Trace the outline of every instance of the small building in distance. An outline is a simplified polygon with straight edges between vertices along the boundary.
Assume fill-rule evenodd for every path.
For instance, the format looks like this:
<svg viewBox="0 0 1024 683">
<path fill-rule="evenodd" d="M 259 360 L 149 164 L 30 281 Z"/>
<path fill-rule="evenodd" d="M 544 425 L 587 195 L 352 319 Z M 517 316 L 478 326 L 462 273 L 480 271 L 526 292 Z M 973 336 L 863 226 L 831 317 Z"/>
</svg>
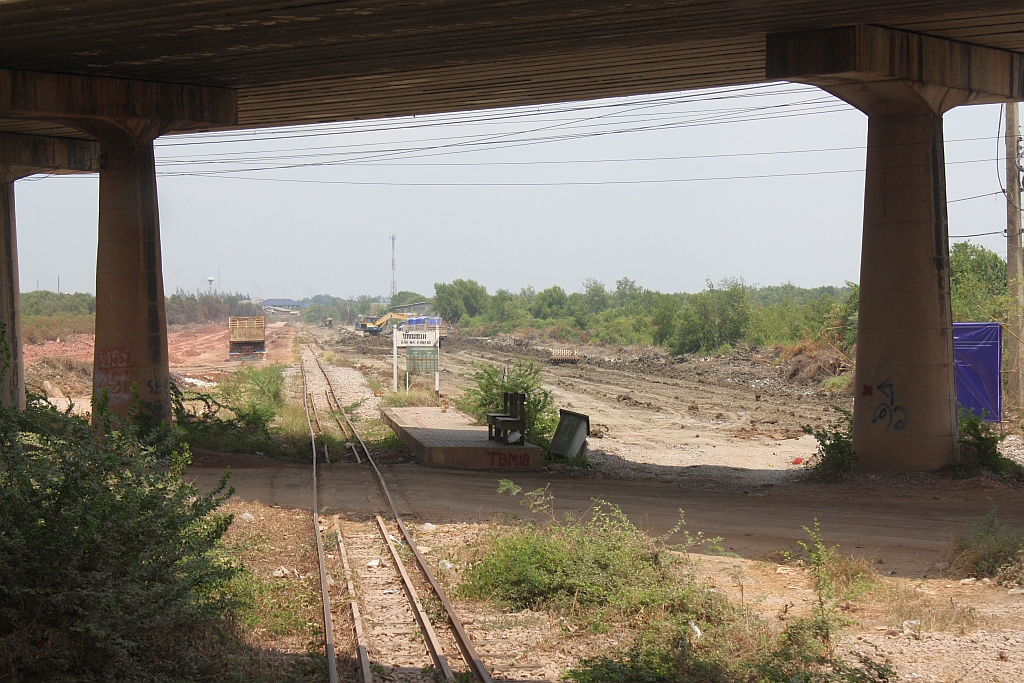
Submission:
<svg viewBox="0 0 1024 683">
<path fill-rule="evenodd" d="M 392 312 L 399 313 L 412 316 L 417 315 L 423 315 L 432 312 L 432 302 L 428 301 L 424 301 L 422 302 L 410 303 L 392 307 L 388 310 Z"/>
<path fill-rule="evenodd" d="M 266 358 L 266 325 L 264 316 L 231 316 L 229 320 L 229 360 L 261 360 Z"/>
<path fill-rule="evenodd" d="M 280 315 L 295 316 L 299 315 L 300 310 L 308 305 L 291 299 L 285 299 L 266 299 L 258 300 L 257 303 L 267 315 Z"/>
</svg>

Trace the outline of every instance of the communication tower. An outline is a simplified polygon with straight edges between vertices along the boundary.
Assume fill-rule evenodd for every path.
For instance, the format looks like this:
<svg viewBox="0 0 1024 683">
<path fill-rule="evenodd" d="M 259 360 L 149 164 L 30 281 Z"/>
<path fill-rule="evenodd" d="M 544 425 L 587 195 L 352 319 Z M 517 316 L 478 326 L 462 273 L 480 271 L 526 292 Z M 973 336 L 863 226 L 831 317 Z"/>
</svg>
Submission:
<svg viewBox="0 0 1024 683">
<path fill-rule="evenodd" d="M 392 234 L 390 237 L 392 244 L 392 275 L 390 291 L 390 297 L 394 298 L 397 293 L 396 272 L 395 246 L 396 244 L 396 235 Z"/>
</svg>

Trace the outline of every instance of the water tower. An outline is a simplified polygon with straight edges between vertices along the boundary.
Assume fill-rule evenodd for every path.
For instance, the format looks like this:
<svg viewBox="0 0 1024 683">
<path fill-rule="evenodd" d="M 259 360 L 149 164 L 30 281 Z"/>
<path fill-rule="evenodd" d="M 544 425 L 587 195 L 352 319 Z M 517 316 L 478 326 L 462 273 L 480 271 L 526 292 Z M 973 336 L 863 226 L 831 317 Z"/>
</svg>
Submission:
<svg viewBox="0 0 1024 683">
<path fill-rule="evenodd" d="M 209 294 L 213 295 L 213 284 L 215 280 L 214 276 L 210 276 L 206 278 L 209 284 Z"/>
</svg>

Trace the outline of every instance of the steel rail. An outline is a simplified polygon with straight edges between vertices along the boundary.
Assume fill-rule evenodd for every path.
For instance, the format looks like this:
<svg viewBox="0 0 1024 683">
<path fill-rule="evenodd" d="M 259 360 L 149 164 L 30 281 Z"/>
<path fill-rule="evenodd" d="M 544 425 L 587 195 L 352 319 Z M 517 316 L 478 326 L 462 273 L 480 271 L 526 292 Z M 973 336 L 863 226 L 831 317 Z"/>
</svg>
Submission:
<svg viewBox="0 0 1024 683">
<path fill-rule="evenodd" d="M 367 460 L 376 474 L 377 480 L 398 527 L 408 547 L 413 554 L 419 569 L 426 579 L 432 590 L 441 602 L 449 622 L 453 636 L 467 664 L 481 683 L 493 683 L 493 679 L 482 660 L 473 647 L 469 637 L 448 598 L 423 557 L 405 526 L 378 467 L 369 450 L 348 417 L 347 413 L 338 404 L 339 408 L 363 451 Z M 316 353 L 310 349 L 333 394 L 333 386 Z"/>
<path fill-rule="evenodd" d="M 330 378 L 312 347 L 308 345 L 311 353 L 313 353 L 314 359 L 322 373 L 333 397 L 338 410 L 342 415 L 353 435 L 358 441 L 364 452 L 369 457 L 369 451 L 368 450 L 344 409 L 337 398 Z M 353 452 L 357 460 L 357 464 L 361 464 L 361 460 L 357 450 L 353 444 Z M 335 416 L 339 423 L 341 425 L 340 419 Z"/>
<path fill-rule="evenodd" d="M 447 681 L 454 681 L 455 678 L 428 616 L 423 609 L 416 590 L 380 515 L 375 515 L 375 521 L 383 541 L 389 550 L 393 562 L 400 575 L 401 581 L 414 616 L 422 632 L 432 659 Z"/>
<path fill-rule="evenodd" d="M 338 683 L 337 663 L 333 635 L 333 625 L 331 615 L 331 603 L 328 588 L 327 576 L 318 509 L 317 457 L 315 435 L 310 419 L 308 403 L 304 400 L 304 405 L 308 427 L 310 432 L 312 452 L 313 500 L 313 524 L 317 550 L 324 621 L 325 647 L 328 670 L 329 683 Z M 308 396 L 306 375 L 300 359 L 300 370 L 302 375 L 304 399 Z"/>
<path fill-rule="evenodd" d="M 372 669 L 368 654 L 368 650 L 363 632 L 361 616 L 352 578 L 353 573 L 349 564 L 346 550 L 340 528 L 335 526 L 334 531 L 342 562 L 345 575 L 350 607 L 352 613 L 359 666 L 358 672 L 362 683 L 373 683 Z"/>
</svg>

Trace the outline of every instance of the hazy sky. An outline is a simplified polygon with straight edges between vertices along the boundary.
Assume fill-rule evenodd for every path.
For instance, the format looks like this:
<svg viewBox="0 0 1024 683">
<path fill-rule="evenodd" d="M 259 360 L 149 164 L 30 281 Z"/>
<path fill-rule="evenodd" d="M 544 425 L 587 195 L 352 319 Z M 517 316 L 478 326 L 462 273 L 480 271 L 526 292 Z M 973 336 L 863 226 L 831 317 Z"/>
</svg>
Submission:
<svg viewBox="0 0 1024 683">
<path fill-rule="evenodd" d="M 203 136 L 167 136 L 157 144 L 165 291 L 206 289 L 206 277 L 220 275 L 220 289 L 267 297 L 388 294 L 391 275 L 391 233 L 397 234 L 397 288 L 432 295 L 434 282 L 471 277 L 491 290 L 558 285 L 572 292 L 591 276 L 610 285 L 625 275 L 648 289 L 697 292 L 707 279 L 739 277 L 756 284 L 838 285 L 858 279 L 866 116 L 814 88 L 780 84 L 562 105 Z M 22 290 L 56 289 L 58 275 L 62 291 L 95 291 L 97 176 L 61 176 L 18 180 L 16 194 Z M 958 107 L 944 117 L 949 200 L 997 192 L 1003 171 L 997 159 L 1000 108 L 992 106 Z M 1004 198 L 992 196 L 949 204 L 951 235 L 999 231 L 1006 227 Z M 1005 239 L 998 234 L 971 239 L 1005 255 Z"/>
</svg>

